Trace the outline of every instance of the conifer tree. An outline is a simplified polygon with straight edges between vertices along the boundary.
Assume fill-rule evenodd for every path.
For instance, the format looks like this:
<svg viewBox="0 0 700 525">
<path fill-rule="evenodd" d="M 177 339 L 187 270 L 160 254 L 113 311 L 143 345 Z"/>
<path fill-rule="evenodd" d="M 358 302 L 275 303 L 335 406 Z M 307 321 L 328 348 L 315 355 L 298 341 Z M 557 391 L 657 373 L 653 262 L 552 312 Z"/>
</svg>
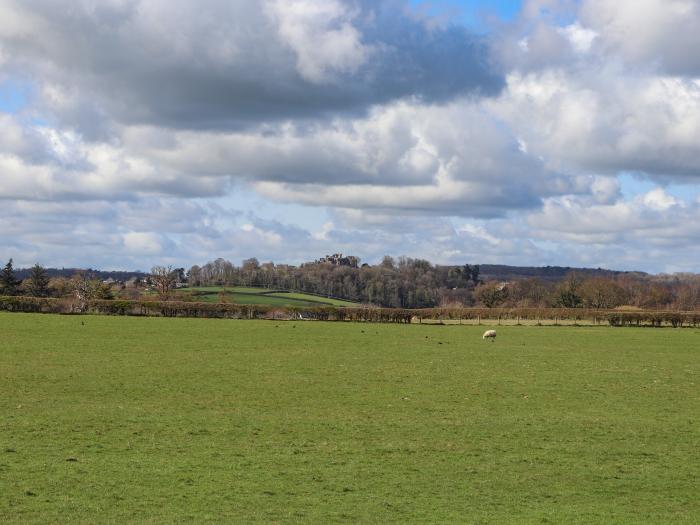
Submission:
<svg viewBox="0 0 700 525">
<path fill-rule="evenodd" d="M 0 293 L 3 295 L 15 295 L 17 292 L 17 288 L 20 282 L 15 278 L 13 266 L 13 262 L 12 257 L 5 266 L 0 273 Z"/>
<path fill-rule="evenodd" d="M 48 295 L 48 289 L 49 279 L 46 270 L 38 264 L 35 264 L 31 269 L 29 278 L 25 281 L 28 294 L 35 297 L 44 297 Z"/>
</svg>

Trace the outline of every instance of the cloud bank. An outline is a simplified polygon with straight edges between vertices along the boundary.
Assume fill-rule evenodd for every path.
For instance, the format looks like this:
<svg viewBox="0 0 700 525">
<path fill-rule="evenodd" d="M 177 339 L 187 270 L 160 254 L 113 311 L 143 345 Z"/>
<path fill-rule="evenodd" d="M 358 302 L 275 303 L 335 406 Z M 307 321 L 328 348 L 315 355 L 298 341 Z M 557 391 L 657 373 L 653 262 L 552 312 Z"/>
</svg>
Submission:
<svg viewBox="0 0 700 525">
<path fill-rule="evenodd" d="M 480 34 L 456 22 L 430 16 L 403 1 L 303 0 L 172 2 L 136 0 L 75 1 L 69 9 L 48 0 L 0 0 L 0 84 L 24 86 L 22 106 L 0 114 L 0 247 L 21 263 L 143 268 L 160 261 L 189 264 L 220 256 L 299 262 L 332 250 L 355 253 L 370 261 L 389 253 L 423 257 L 443 263 L 581 264 L 660 271 L 695 270 L 700 169 L 700 67 L 697 56 L 700 9 L 693 0 L 525 2 L 518 18 Z M 248 195 L 266 203 L 265 210 L 250 210 Z"/>
</svg>

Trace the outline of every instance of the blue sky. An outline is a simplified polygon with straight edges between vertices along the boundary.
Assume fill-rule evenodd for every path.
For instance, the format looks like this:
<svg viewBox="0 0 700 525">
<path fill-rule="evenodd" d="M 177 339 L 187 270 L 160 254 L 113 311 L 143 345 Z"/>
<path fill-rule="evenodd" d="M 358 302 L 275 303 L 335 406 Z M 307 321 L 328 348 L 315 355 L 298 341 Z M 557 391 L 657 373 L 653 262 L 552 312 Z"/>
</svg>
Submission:
<svg viewBox="0 0 700 525">
<path fill-rule="evenodd" d="M 4 82 L 0 82 L 0 111 L 8 113 L 14 113 L 19 111 L 26 105 L 26 86 L 16 81 L 5 80 Z"/>
<path fill-rule="evenodd" d="M 506 21 L 514 19 L 519 12 L 522 6 L 522 2 L 518 0 L 450 0 L 446 2 L 439 2 L 427 0 L 411 0 L 414 6 L 436 11 L 441 12 L 452 9 L 461 12 L 464 21 L 470 25 L 481 26 L 483 22 L 484 15 L 490 15 L 494 14 Z"/>
<path fill-rule="evenodd" d="M 13 257 L 19 265 L 86 266 L 105 268 L 147 268 L 155 264 L 191 265 L 222 256 L 237 262 L 248 257 L 296 264 L 338 250 L 374 263 L 384 255 L 422 257 L 441 264 L 485 263 L 599 266 L 657 272 L 697 271 L 700 249 L 700 104 L 699 5 L 692 0 L 646 0 L 641 8 L 635 0 L 561 2 L 556 17 L 532 11 L 520 18 L 521 1 L 387 1 L 385 11 L 375 12 L 377 4 L 347 0 L 238 2 L 198 5 L 181 0 L 165 3 L 137 0 L 94 11 L 82 4 L 67 12 L 55 4 L 0 0 L 0 258 Z M 407 15 L 406 4 L 424 13 L 421 17 Z"/>
</svg>

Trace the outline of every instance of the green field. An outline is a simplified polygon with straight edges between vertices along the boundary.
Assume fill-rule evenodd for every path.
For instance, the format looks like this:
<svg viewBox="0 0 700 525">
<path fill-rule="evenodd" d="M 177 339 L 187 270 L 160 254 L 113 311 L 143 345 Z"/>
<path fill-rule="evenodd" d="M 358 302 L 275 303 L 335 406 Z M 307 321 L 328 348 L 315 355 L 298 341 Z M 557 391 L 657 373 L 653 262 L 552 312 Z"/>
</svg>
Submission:
<svg viewBox="0 0 700 525">
<path fill-rule="evenodd" d="M 700 331 L 693 330 L 587 327 L 499 327 L 496 343 L 481 341 L 482 327 L 36 315 L 1 313 L 0 328 L 0 523 L 410 523 L 687 523 L 699 524 L 700 434 Z"/>
<path fill-rule="evenodd" d="M 228 302 L 242 304 L 265 305 L 283 307 L 309 307 L 336 306 L 340 307 L 349 306 L 358 306 L 358 304 L 348 301 L 295 292 L 289 292 L 252 287 L 194 287 L 181 290 L 194 293 L 197 300 L 205 302 Z"/>
</svg>

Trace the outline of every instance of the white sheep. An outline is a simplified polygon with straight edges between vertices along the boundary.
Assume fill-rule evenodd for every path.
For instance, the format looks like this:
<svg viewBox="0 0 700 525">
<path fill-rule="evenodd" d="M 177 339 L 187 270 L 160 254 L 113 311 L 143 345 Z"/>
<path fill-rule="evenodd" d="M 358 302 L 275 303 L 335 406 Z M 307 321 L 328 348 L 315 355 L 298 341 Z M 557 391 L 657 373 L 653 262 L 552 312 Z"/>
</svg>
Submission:
<svg viewBox="0 0 700 525">
<path fill-rule="evenodd" d="M 493 341 L 495 341 L 496 335 L 496 331 L 494 330 L 488 330 L 483 334 L 482 339 L 484 339 L 484 340 L 488 338 L 492 340 Z"/>
</svg>

